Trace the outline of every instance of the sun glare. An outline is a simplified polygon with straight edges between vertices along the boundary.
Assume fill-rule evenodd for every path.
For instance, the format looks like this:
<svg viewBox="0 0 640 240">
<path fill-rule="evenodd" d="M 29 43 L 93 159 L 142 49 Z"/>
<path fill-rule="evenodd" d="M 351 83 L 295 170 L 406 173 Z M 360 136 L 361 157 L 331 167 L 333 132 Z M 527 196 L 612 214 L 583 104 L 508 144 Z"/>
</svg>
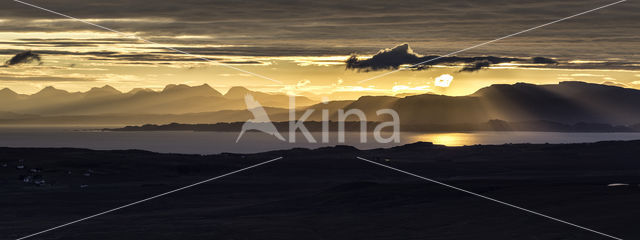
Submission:
<svg viewBox="0 0 640 240">
<path fill-rule="evenodd" d="M 452 146 L 460 146 L 473 144 L 473 134 L 461 133 L 430 133 L 428 134 L 423 134 L 415 136 L 410 140 L 414 141 L 431 142 L 435 144 L 441 145 Z"/>
<path fill-rule="evenodd" d="M 449 74 L 444 74 L 435 78 L 435 80 L 434 85 L 440 87 L 449 87 L 453 79 L 453 76 Z"/>
</svg>

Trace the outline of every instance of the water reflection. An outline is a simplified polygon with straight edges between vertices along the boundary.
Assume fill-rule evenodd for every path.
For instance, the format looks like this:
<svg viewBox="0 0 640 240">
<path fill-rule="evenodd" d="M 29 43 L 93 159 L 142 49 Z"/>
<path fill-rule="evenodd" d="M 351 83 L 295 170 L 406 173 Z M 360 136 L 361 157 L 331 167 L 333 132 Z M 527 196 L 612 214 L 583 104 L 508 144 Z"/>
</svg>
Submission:
<svg viewBox="0 0 640 240">
<path fill-rule="evenodd" d="M 423 134 L 412 136 L 410 137 L 411 141 L 409 142 L 415 142 L 419 141 L 426 142 L 431 142 L 438 145 L 455 146 L 472 145 L 477 143 L 477 133 L 431 133 L 429 134 Z"/>
<path fill-rule="evenodd" d="M 575 133 L 543 132 L 470 132 L 448 133 L 429 133 L 401 132 L 401 143 L 377 143 L 371 133 L 366 143 L 360 143 L 360 132 L 350 132 L 345 135 L 345 143 L 337 143 L 337 134 L 331 133 L 329 143 L 308 143 L 300 133 L 296 138 L 300 141 L 293 143 L 279 141 L 270 135 L 258 132 L 251 132 L 239 143 L 235 142 L 238 134 L 234 132 L 203 132 L 181 131 L 117 132 L 87 131 L 81 131 L 76 127 L 44 128 L 4 128 L 0 125 L 0 147 L 67 147 L 111 150 L 116 149 L 139 149 L 160 152 L 199 154 L 215 154 L 223 152 L 252 153 L 299 147 L 304 148 L 317 148 L 325 146 L 344 145 L 350 145 L 360 149 L 385 148 L 421 141 L 450 146 L 455 146 L 483 144 L 528 143 L 573 143 L 592 142 L 612 140 L 633 140 L 640 139 L 640 132 L 626 133 Z M 321 133 L 311 133 L 316 140 L 321 139 Z"/>
<path fill-rule="evenodd" d="M 455 133 L 431 133 L 411 135 L 406 133 L 403 138 L 408 139 L 412 142 L 420 141 L 449 146 L 457 146 L 483 144 L 531 143 L 578 143 L 604 141 L 617 140 L 636 140 L 640 139 L 640 133 L 635 132 L 627 133 L 596 133 L 566 132 L 512 132 L 477 132 Z"/>
</svg>

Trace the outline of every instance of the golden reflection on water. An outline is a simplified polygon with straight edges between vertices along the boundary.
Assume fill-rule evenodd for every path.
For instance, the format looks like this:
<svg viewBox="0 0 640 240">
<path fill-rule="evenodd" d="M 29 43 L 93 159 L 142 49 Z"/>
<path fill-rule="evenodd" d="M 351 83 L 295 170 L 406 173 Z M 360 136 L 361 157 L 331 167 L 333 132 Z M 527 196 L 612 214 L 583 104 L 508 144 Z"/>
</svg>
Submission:
<svg viewBox="0 0 640 240">
<path fill-rule="evenodd" d="M 438 145 L 455 146 L 472 145 L 476 143 L 477 137 L 475 134 L 471 133 L 431 133 L 427 134 L 423 134 L 411 137 L 412 142 L 422 141 L 423 142 L 431 142 Z"/>
</svg>

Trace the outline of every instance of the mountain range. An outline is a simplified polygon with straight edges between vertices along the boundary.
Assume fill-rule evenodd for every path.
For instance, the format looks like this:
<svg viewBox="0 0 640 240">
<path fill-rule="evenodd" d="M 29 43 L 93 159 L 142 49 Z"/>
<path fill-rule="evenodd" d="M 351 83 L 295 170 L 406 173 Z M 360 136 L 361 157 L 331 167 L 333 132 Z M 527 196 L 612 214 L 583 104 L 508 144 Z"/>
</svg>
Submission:
<svg viewBox="0 0 640 240">
<path fill-rule="evenodd" d="M 322 121 L 322 110 L 328 110 L 330 120 L 339 120 L 337 110 L 361 109 L 369 121 L 387 121 L 389 116 L 378 117 L 375 111 L 385 108 L 397 110 L 402 125 L 420 128 L 424 126 L 473 124 L 484 123 L 497 119 L 509 122 L 540 122 L 545 121 L 565 124 L 598 123 L 629 126 L 640 123 L 640 90 L 590 83 L 569 81 L 556 84 L 539 85 L 524 83 L 491 85 L 466 96 L 452 96 L 429 94 L 402 96 L 363 96 L 355 100 L 332 101 L 320 103 L 305 97 L 297 97 L 296 117 L 300 117 L 308 108 L 315 111 L 305 120 Z M 147 89 L 139 89 L 126 93 L 122 93 L 108 86 L 93 89 L 83 93 L 71 93 L 50 87 L 32 95 L 20 95 L 8 89 L 0 90 L 0 99 L 4 104 L 0 108 L 0 124 L 80 123 L 85 124 L 165 124 L 173 122 L 186 123 L 208 123 L 245 121 L 253 116 L 246 110 L 243 95 L 250 94 L 265 107 L 272 121 L 289 121 L 288 98 L 285 94 L 271 94 L 253 91 L 240 87 L 233 87 L 224 95 L 207 85 L 191 87 L 184 85 L 170 85 L 158 93 Z M 358 120 L 352 116 L 347 121 Z"/>
<path fill-rule="evenodd" d="M 225 95 L 206 84 L 198 86 L 181 85 L 168 85 L 161 91 L 155 91 L 148 89 L 135 89 L 127 93 L 123 93 L 108 85 L 100 88 L 93 88 L 86 92 L 69 92 L 51 87 L 47 87 L 36 93 L 31 95 L 18 94 L 7 88 L 0 90 L 0 112 L 19 114 L 34 114 L 46 116 L 81 115 L 128 114 L 181 114 L 207 112 L 225 110 L 237 110 L 246 109 L 244 96 L 250 94 L 265 107 L 288 108 L 289 102 L 289 96 L 282 94 L 272 94 L 252 91 L 242 87 L 232 87 Z M 296 97 L 296 105 L 301 106 L 307 106 L 318 102 L 305 97 Z"/>
<path fill-rule="evenodd" d="M 388 116 L 378 117 L 375 111 L 385 108 L 393 109 L 399 113 L 401 125 L 410 126 L 430 125 L 437 124 L 450 125 L 470 123 L 483 123 L 493 120 L 498 119 L 510 122 L 523 122 L 546 121 L 566 124 L 589 123 L 603 123 L 615 125 L 631 125 L 640 123 L 640 90 L 606 85 L 572 81 L 565 81 L 558 84 L 537 85 L 528 83 L 504 84 L 496 84 L 480 89 L 471 95 L 463 96 L 451 96 L 431 94 L 423 94 L 400 97 L 386 96 L 364 96 L 354 101 L 331 102 L 330 104 L 318 104 L 308 108 L 328 108 L 332 114 L 330 120 L 339 120 L 335 108 L 341 108 L 345 110 L 358 109 L 364 111 L 368 121 L 389 121 Z M 309 119 L 318 121 L 322 119 L 317 110 Z M 274 118 L 280 120 L 287 120 L 280 116 Z"/>
<path fill-rule="evenodd" d="M 538 85 L 525 83 L 508 84 L 496 84 L 480 89 L 471 95 L 463 96 L 453 96 L 426 94 L 398 97 L 365 96 L 344 106 L 344 110 L 353 109 L 360 109 L 364 111 L 368 121 L 380 121 L 389 119 L 376 117 L 376 110 L 383 108 L 389 108 L 398 111 L 402 125 L 479 123 L 495 119 L 513 122 L 538 121 L 549 121 L 570 124 L 585 122 L 592 123 L 604 123 L 618 125 L 630 125 L 640 123 L 640 90 L 606 85 L 572 81 L 568 81 L 557 84 Z M 334 113 L 331 119 L 337 119 Z"/>
</svg>

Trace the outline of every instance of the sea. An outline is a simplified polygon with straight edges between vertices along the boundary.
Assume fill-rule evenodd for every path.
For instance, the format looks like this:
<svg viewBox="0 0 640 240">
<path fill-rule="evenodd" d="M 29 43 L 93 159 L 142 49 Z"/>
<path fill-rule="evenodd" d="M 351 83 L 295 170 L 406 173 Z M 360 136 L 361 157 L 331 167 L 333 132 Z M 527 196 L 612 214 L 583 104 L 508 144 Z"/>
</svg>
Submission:
<svg viewBox="0 0 640 240">
<path fill-rule="evenodd" d="M 338 142 L 338 136 L 336 132 L 329 133 L 328 142 L 322 142 L 322 133 L 310 133 L 315 142 L 308 140 L 300 133 L 296 134 L 296 141 L 292 143 L 287 133 L 282 133 L 288 141 L 282 141 L 270 135 L 259 132 L 247 132 L 238 140 L 238 133 L 234 132 L 157 131 L 145 131 L 125 132 L 103 131 L 101 129 L 108 126 L 58 126 L 52 127 L 14 126 L 6 127 L 0 126 L 0 147 L 56 147 L 84 148 L 100 150 L 118 150 L 135 149 L 166 153 L 199 154 L 240 153 L 252 153 L 295 148 L 316 148 L 339 145 L 349 145 L 361 149 L 387 148 L 421 141 L 450 146 L 510 144 L 525 143 L 582 143 L 619 140 L 640 140 L 640 133 L 547 132 L 490 132 L 486 131 L 476 132 L 427 133 L 407 132 L 399 132 L 400 142 L 382 143 L 377 142 L 372 133 L 366 134 L 366 142 L 362 141 L 360 133 L 356 132 L 345 132 L 345 142 Z"/>
</svg>

